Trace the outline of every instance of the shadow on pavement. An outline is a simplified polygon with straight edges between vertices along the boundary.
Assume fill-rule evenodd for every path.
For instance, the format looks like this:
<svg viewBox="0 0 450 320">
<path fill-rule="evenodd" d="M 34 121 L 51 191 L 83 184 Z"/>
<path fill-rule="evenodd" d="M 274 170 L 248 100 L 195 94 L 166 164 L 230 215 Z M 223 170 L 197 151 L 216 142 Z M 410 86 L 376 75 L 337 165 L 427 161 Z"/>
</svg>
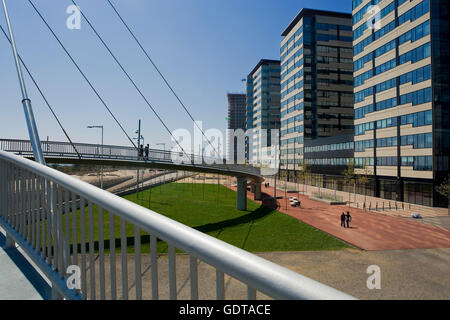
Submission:
<svg viewBox="0 0 450 320">
<path fill-rule="evenodd" d="M 44 300 L 50 299 L 51 295 L 51 288 L 47 282 L 42 277 L 39 273 L 20 252 L 16 249 L 5 249 L 4 251 L 8 256 L 15 264 L 39 294 Z M 6 239 L 4 235 L 0 231 L 0 246 L 4 248 Z"/>
</svg>

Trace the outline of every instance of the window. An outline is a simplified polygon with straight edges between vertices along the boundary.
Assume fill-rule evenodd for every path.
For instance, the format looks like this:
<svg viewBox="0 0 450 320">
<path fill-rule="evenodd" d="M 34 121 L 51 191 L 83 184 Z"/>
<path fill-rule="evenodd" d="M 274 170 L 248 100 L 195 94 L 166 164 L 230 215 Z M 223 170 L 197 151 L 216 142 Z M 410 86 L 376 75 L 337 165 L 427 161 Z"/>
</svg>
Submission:
<svg viewBox="0 0 450 320">
<path fill-rule="evenodd" d="M 397 126 L 397 117 L 392 117 L 394 118 L 390 118 L 376 121 L 376 125 L 377 129 L 382 129 Z"/>
<path fill-rule="evenodd" d="M 430 42 L 426 44 L 421 46 L 406 53 L 399 56 L 399 65 L 401 65 L 411 61 L 411 63 L 414 63 L 430 56 L 431 51 L 431 47 Z"/>
<path fill-rule="evenodd" d="M 413 106 L 418 105 L 425 103 L 431 102 L 431 88 L 427 88 L 420 90 L 416 91 L 406 94 L 400 96 L 400 105 L 405 104 L 412 103 Z"/>
</svg>

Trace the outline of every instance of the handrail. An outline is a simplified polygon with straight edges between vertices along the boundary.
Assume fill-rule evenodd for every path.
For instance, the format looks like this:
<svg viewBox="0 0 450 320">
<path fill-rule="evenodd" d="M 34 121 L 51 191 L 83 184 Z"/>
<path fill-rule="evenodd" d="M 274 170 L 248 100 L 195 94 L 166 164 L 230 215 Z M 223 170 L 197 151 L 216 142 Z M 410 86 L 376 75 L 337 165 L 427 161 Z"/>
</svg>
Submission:
<svg viewBox="0 0 450 320">
<path fill-rule="evenodd" d="M 195 168 L 202 169 L 212 168 L 224 172 L 228 172 L 228 175 L 237 175 L 247 176 L 251 179 L 261 181 L 263 180 L 260 175 L 258 169 L 241 165 L 227 164 L 220 164 L 219 160 L 215 158 L 191 155 L 191 159 L 195 162 L 193 164 L 188 161 L 181 161 L 181 163 L 173 163 L 172 158 L 183 154 L 165 150 L 149 149 L 149 159 L 138 158 L 135 148 L 125 146 L 103 145 L 103 150 L 100 144 L 74 143 L 77 148 L 78 152 L 75 151 L 70 143 L 65 142 L 41 141 L 43 153 L 46 158 L 57 159 L 75 159 L 79 160 L 79 155 L 81 155 L 83 160 L 101 159 L 104 160 L 120 160 L 158 163 L 189 166 L 195 171 Z M 0 139 L 0 150 L 16 153 L 23 156 L 29 157 L 33 157 L 32 147 L 29 140 L 7 139 Z"/>
<path fill-rule="evenodd" d="M 135 147 L 119 146 L 115 145 L 82 143 L 74 143 L 74 145 L 83 150 L 85 155 L 108 156 L 114 155 L 128 157 L 135 159 L 137 156 Z M 21 152 L 28 153 L 33 151 L 30 140 L 10 139 L 0 139 L 0 150 L 15 152 Z M 41 141 L 43 152 L 47 154 L 56 153 L 54 154 L 63 153 L 75 153 L 73 145 L 67 142 L 53 141 Z M 149 154 L 157 155 L 161 154 L 164 159 L 168 160 L 172 159 L 172 155 L 180 156 L 183 152 L 175 152 L 168 150 L 149 149 Z M 201 159 L 213 161 L 218 161 L 218 158 L 206 157 L 200 157 L 197 155 L 193 155 L 195 160 L 201 160 Z M 102 147 L 104 152 L 100 153 Z"/>
<path fill-rule="evenodd" d="M 7 172 L 7 165 L 17 167 L 52 183 L 57 188 L 62 188 L 86 200 L 88 204 L 95 204 L 118 217 L 126 223 L 130 223 L 141 230 L 168 243 L 169 247 L 169 267 L 171 259 L 174 267 L 173 259 L 175 259 L 174 248 L 178 248 L 198 259 L 202 260 L 216 268 L 218 275 L 226 273 L 248 285 L 249 289 L 249 296 L 255 297 L 254 290 L 258 290 L 276 299 L 352 299 L 354 298 L 335 289 L 296 273 L 278 265 L 198 231 L 155 212 L 147 209 L 53 169 L 41 165 L 32 161 L 10 153 L 0 151 L 0 174 Z M 87 225 L 90 232 L 93 226 Z M 56 244 L 59 248 L 65 244 Z M 171 279 L 171 294 L 173 284 Z M 219 279 L 217 285 L 221 285 Z M 5 198 L 0 197 L 0 201 Z M 0 205 L 0 209 L 5 206 Z"/>
</svg>

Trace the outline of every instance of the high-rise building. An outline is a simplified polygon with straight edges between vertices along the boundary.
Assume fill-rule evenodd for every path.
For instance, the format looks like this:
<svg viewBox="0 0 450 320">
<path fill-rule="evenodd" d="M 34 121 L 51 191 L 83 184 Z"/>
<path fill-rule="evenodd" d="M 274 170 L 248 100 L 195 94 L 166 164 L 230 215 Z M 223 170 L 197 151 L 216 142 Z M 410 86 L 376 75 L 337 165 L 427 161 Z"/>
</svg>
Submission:
<svg viewBox="0 0 450 320">
<path fill-rule="evenodd" d="M 374 179 L 368 186 L 375 196 L 429 206 L 445 205 L 446 199 L 438 195 L 435 188 L 449 173 L 450 131 L 450 75 L 446 67 L 450 60 L 449 4 L 447 0 L 353 0 L 353 27 L 355 122 L 355 162 L 357 167 L 365 166 L 370 169 Z"/>
<path fill-rule="evenodd" d="M 334 141 L 329 142 L 321 139 L 345 134 L 345 143 L 349 142 L 348 135 L 354 132 L 352 44 L 352 14 L 307 9 L 303 9 L 288 26 L 282 34 L 281 48 L 280 52 L 281 58 L 281 148 L 280 165 L 281 175 L 287 175 L 288 179 L 293 180 L 297 172 L 301 170 L 304 159 L 304 148 L 308 146 L 317 148 L 317 142 L 311 142 L 320 139 L 326 145 L 335 145 Z M 337 162 L 344 166 L 352 159 L 346 151 L 341 155 L 337 152 L 332 153 L 338 160 L 315 159 L 308 157 L 307 164 L 322 163 L 327 166 Z"/>
<path fill-rule="evenodd" d="M 228 103 L 228 129 L 227 138 L 226 155 L 227 161 L 237 163 L 239 159 L 239 161 L 245 160 L 245 141 L 243 148 L 239 145 L 239 140 L 235 136 L 235 132 L 241 130 L 244 134 L 246 130 L 247 113 L 246 94 L 234 93 L 227 93 Z"/>
<path fill-rule="evenodd" d="M 273 144 L 278 145 L 278 135 L 272 139 L 272 130 L 280 130 L 280 60 L 275 60 L 261 59 L 247 77 L 247 125 L 249 140 L 249 162 L 257 166 L 264 165 L 264 157 L 270 156 L 273 139 L 277 139 Z"/>
<path fill-rule="evenodd" d="M 246 101 L 247 104 L 246 117 L 246 159 L 248 163 L 252 163 L 253 153 L 253 148 L 251 142 L 252 138 L 253 120 L 253 96 L 254 98 L 253 91 L 254 88 L 253 83 L 253 76 L 247 76 L 246 83 L 246 92 L 247 96 Z"/>
</svg>

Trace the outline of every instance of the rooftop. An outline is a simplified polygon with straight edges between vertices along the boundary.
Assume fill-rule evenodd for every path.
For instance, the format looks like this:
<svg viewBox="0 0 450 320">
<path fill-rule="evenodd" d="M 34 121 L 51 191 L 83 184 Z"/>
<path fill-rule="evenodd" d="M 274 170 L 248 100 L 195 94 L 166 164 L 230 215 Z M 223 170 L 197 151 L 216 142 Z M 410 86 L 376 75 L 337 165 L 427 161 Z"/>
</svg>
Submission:
<svg viewBox="0 0 450 320">
<path fill-rule="evenodd" d="M 320 15 L 333 17 L 342 18 L 346 18 L 350 19 L 352 18 L 352 14 L 351 13 L 347 13 L 331 11 L 319 10 L 303 8 L 299 13 L 293 20 L 289 25 L 283 32 L 281 35 L 286 37 L 289 33 L 300 20 L 305 16 L 309 16 Z"/>
<path fill-rule="evenodd" d="M 279 60 L 261 59 L 259 62 L 250 73 L 249 76 L 252 76 L 260 66 L 264 65 L 273 64 L 279 64 L 281 63 L 280 60 Z"/>
</svg>

